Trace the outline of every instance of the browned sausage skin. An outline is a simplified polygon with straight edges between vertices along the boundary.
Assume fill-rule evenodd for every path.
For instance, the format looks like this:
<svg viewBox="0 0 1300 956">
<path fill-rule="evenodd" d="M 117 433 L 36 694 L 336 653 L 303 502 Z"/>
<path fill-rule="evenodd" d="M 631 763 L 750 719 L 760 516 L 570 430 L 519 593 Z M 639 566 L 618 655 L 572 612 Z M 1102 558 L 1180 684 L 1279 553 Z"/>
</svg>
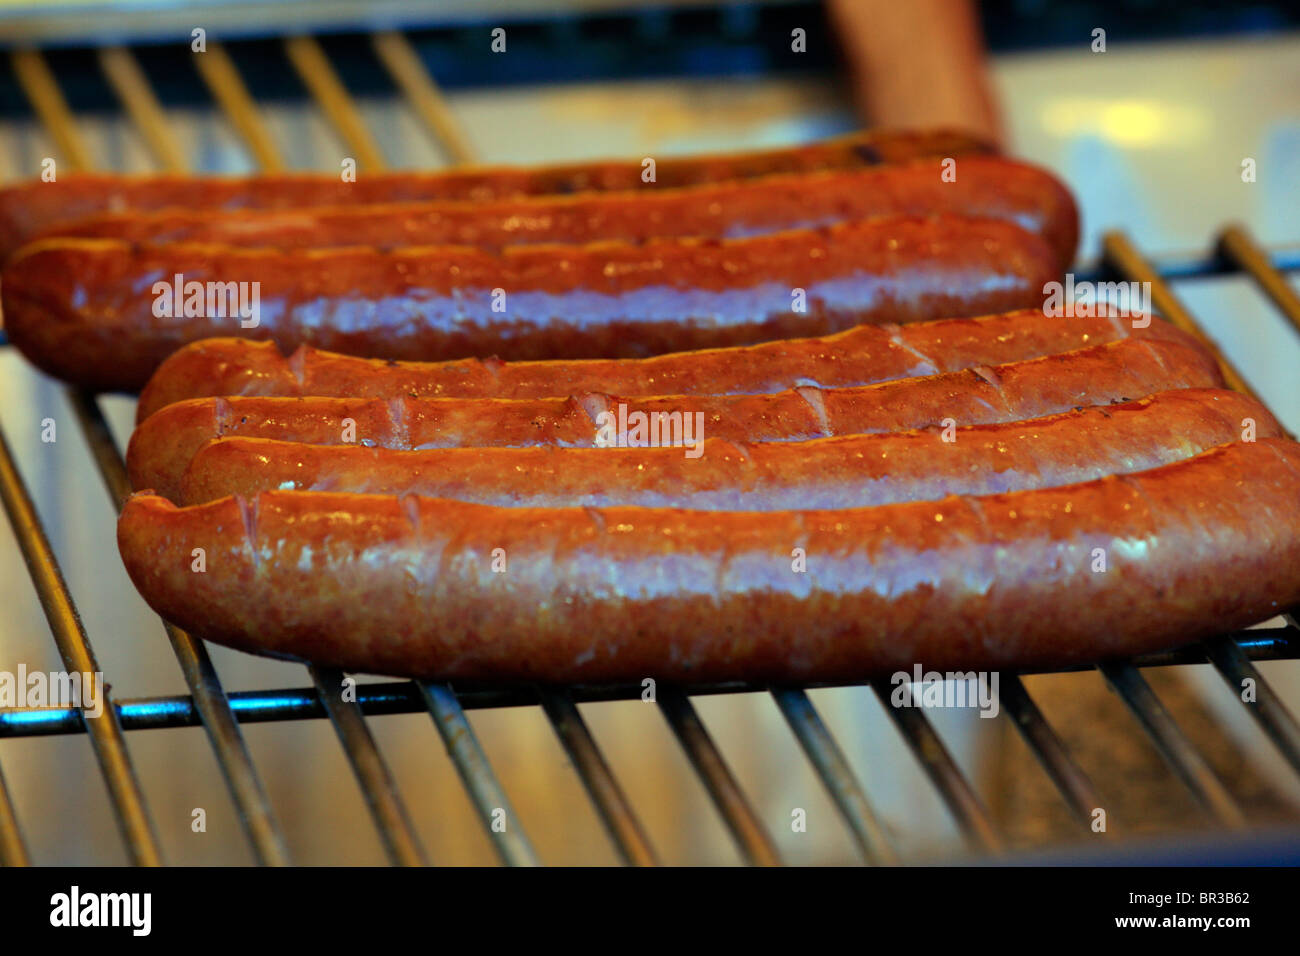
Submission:
<svg viewBox="0 0 1300 956">
<path fill-rule="evenodd" d="M 1126 401 L 1169 389 L 1222 387 L 1223 379 L 1216 363 L 1202 349 L 1171 340 L 1128 339 L 1028 361 L 843 389 L 800 388 L 780 393 L 753 395 L 678 395 L 623 398 L 600 393 L 569 397 L 520 400 L 486 399 L 214 398 L 174 403 L 144 421 L 133 433 L 126 456 L 133 487 L 151 487 L 175 498 L 185 465 L 205 441 L 226 434 L 334 445 L 349 443 L 408 449 L 471 446 L 521 447 L 539 445 L 586 447 L 640 443 L 637 425 L 695 426 L 702 416 L 703 436 L 738 442 L 797 441 L 856 433 L 901 431 L 953 422 L 959 425 L 1009 422 L 1063 412 L 1075 407 Z"/>
<path fill-rule="evenodd" d="M 257 653 L 303 658 L 345 669 L 428 678 L 566 682 L 668 680 L 820 681 L 857 679 L 921 665 L 941 670 L 1057 667 L 1160 650 L 1265 619 L 1300 600 L 1300 445 L 1270 439 L 1235 443 L 1162 468 L 1058 488 L 831 511 L 711 512 L 634 508 L 516 509 L 414 497 L 278 492 L 179 509 L 157 495 L 130 498 L 117 526 L 120 550 L 132 580 L 155 611 L 201 637 Z"/>
<path fill-rule="evenodd" d="M 221 211 L 207 209 L 129 210 L 56 225 L 39 236 L 109 238 L 133 242 L 194 242 L 281 249 L 362 246 L 387 249 L 404 246 L 466 245 L 489 249 L 528 243 L 581 243 L 603 240 L 643 241 L 668 236 L 735 238 L 881 216 L 949 214 L 1005 220 L 1044 236 L 1057 252 L 1061 269 L 1073 261 L 1078 239 L 1078 213 L 1070 192 L 1047 171 L 1005 158 L 971 156 L 945 168 L 946 157 L 858 170 L 766 177 L 683 188 L 477 201 L 378 204 Z"/>
<path fill-rule="evenodd" d="M 365 172 L 353 182 L 343 182 L 338 173 L 273 173 L 245 177 L 139 176 L 76 173 L 51 183 L 33 180 L 0 190 L 0 256 L 7 255 L 37 232 L 52 225 L 114 210 L 290 208 L 435 200 L 488 200 L 514 196 L 673 188 L 773 175 L 871 167 L 884 163 L 904 162 L 926 156 L 951 157 L 993 152 L 991 145 L 966 134 L 941 129 L 870 131 L 814 143 L 741 153 L 657 157 L 654 182 L 646 182 L 644 159 L 593 161 L 531 167 L 483 167 L 438 171 Z"/>
<path fill-rule="evenodd" d="M 293 490 L 424 496 L 521 507 L 626 506 L 759 511 L 864 507 L 913 500 L 936 500 L 951 494 L 985 494 L 1057 486 L 1158 467 L 1251 435 L 1260 438 L 1281 437 L 1282 429 L 1257 400 L 1219 389 L 1181 389 L 1118 405 L 1093 407 L 1026 421 L 838 437 L 800 442 L 746 443 L 708 438 L 686 447 L 576 448 L 541 447 L 398 450 L 357 445 L 330 446 L 239 437 L 213 439 L 200 448 L 182 476 L 180 503 L 196 504 L 231 495 L 251 497 L 262 491 Z"/>
<path fill-rule="evenodd" d="M 1195 345 L 1194 338 L 1155 317 L 1148 326 L 1135 328 L 1132 319 L 1115 316 L 1047 317 L 1037 308 L 967 319 L 947 319 L 908 325 L 859 326 L 828 337 L 778 340 L 749 346 L 670 353 L 643 359 L 512 362 L 477 358 L 435 363 L 392 362 L 338 354 L 302 345 L 287 357 L 272 343 L 235 338 L 205 339 L 180 348 L 162 363 L 139 396 L 137 422 L 173 402 L 208 396 L 279 396 L 511 398 L 520 399 L 565 396 L 588 391 L 607 391 L 623 394 L 733 394 L 775 392 L 801 385 L 847 387 L 1023 360 L 1131 337 L 1174 340 Z"/>
<path fill-rule="evenodd" d="M 29 244 L 6 263 L 0 288 L 9 338 L 32 362 L 57 377 L 97 390 L 138 390 L 168 354 L 189 341 L 230 334 L 273 340 L 286 351 L 305 343 L 340 352 L 401 360 L 438 360 L 495 354 L 506 359 L 630 357 L 835 332 L 863 323 L 908 322 L 983 314 L 1042 304 L 1044 285 L 1058 275 L 1052 251 L 1041 238 L 1002 221 L 934 217 L 871 220 L 736 240 L 664 239 L 641 244 L 611 242 L 577 246 L 522 246 L 495 253 L 464 247 L 407 247 L 387 252 L 365 249 L 274 251 L 185 244 L 137 245 L 110 240 L 52 239 Z"/>
</svg>

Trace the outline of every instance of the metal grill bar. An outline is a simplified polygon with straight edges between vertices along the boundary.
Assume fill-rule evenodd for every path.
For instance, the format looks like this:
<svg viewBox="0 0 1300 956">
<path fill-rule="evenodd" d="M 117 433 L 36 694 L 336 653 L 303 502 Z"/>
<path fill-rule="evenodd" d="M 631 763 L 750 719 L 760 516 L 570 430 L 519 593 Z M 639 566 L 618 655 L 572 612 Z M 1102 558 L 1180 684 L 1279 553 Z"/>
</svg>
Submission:
<svg viewBox="0 0 1300 956">
<path fill-rule="evenodd" d="M 364 715 L 355 705 L 344 702 L 336 688 L 321 683 L 321 671 L 311 669 L 320 697 L 347 752 L 348 759 L 358 776 L 388 852 L 395 863 L 416 864 L 424 862 L 405 811 L 370 734 L 364 726 Z M 186 679 L 202 713 L 218 714 L 219 727 L 208 731 L 228 781 L 239 779 L 245 790 L 234 795 L 243 817 L 257 824 L 269 841 L 254 842 L 254 852 L 276 861 L 287 861 L 287 850 L 272 825 L 268 804 L 241 739 L 234 749 L 223 750 L 218 740 L 229 742 L 232 732 L 237 739 L 240 733 L 227 704 L 220 704 L 212 692 L 220 692 L 220 687 L 204 683 L 209 677 L 215 682 L 215 672 L 208 660 L 206 668 L 194 653 L 194 641 L 172 641 Z M 60 143 L 71 146 L 82 158 L 85 169 L 89 167 L 88 153 L 81 147 L 71 114 L 63 103 L 56 83 L 39 54 L 32 53 L 23 67 L 29 71 L 30 94 L 36 93 L 47 106 L 39 113 Z M 118 506 L 130 492 L 123 464 L 105 424 L 92 400 L 73 398 L 93 453 L 115 502 Z M 125 96 L 137 96 L 142 92 L 128 83 L 119 91 Z M 148 108 L 137 105 L 131 116 L 148 114 Z M 181 632 L 168 629 L 169 639 Z M 144 95 L 153 98 L 146 85 Z M 223 720 L 218 711 L 228 711 Z"/>
<path fill-rule="evenodd" d="M 346 753 L 391 862 L 405 866 L 427 865 L 428 860 L 416 837 L 414 829 L 392 776 L 379 751 L 362 713 L 355 703 L 343 700 L 344 675 L 338 669 L 307 665 L 319 695 Z"/>
<path fill-rule="evenodd" d="M 885 829 L 870 806 L 863 789 L 842 751 L 819 715 L 805 691 L 795 688 L 775 688 L 770 692 L 849 828 L 860 851 L 868 861 L 880 865 L 897 865 L 899 860 Z"/>
<path fill-rule="evenodd" d="M 1242 679 L 1248 677 L 1255 682 L 1257 699 L 1255 704 L 1243 703 L 1292 765 L 1300 773 L 1300 730 L 1295 719 L 1282 704 L 1279 696 L 1227 636 L 1210 643 L 1207 653 L 1211 661 L 1230 685 L 1239 688 Z M 1153 304 L 1177 324 L 1204 337 L 1190 311 L 1185 308 L 1156 270 L 1120 231 L 1106 234 L 1103 245 L 1104 261 L 1109 268 L 1128 279 L 1151 283 Z M 1273 267 L 1268 258 L 1240 227 L 1230 227 L 1221 235 L 1218 247 L 1222 254 L 1250 273 L 1289 319 L 1300 329 L 1300 303 L 1286 281 Z M 1257 395 L 1215 348 L 1215 353 L 1233 387 L 1258 399 Z M 1193 787 L 1202 801 L 1208 798 L 1221 803 L 1213 789 L 1205 794 Z M 1138 717 L 1149 727 L 1151 718 Z M 1288 617 L 1288 623 L 1294 626 L 1295 619 Z"/>
<path fill-rule="evenodd" d="M 1060 792 L 1076 818 L 1091 831 L 1094 810 L 1102 805 L 1091 781 L 1069 754 L 1064 745 L 1048 723 L 1017 675 L 1004 673 L 1000 677 L 999 698 L 1013 724 Z"/>
<path fill-rule="evenodd" d="M 221 683 L 204 644 L 164 620 L 163 625 L 201 719 L 257 860 L 266 865 L 289 865 L 288 849 Z M 68 396 L 116 511 L 120 511 L 131 491 L 124 462 L 95 398 L 80 390 L 68 389 Z"/>
<path fill-rule="evenodd" d="M 257 165 L 265 171 L 273 173 L 284 171 L 285 165 L 254 102 L 228 53 L 219 43 L 208 43 L 206 49 L 193 51 L 193 61 L 198 72 L 226 117 L 247 145 Z"/>
<path fill-rule="evenodd" d="M 12 800 L 6 784 L 2 770 L 0 770 L 0 866 L 30 866 L 30 858 L 22 838 Z"/>
<path fill-rule="evenodd" d="M 287 849 L 215 671 L 203 646 L 167 622 L 163 624 L 192 695 L 259 862 L 287 865 Z M 117 512 L 131 492 L 123 461 L 94 397 L 69 388 L 68 397 Z M 124 50 L 106 51 L 102 61 L 105 71 L 118 79 L 113 83 L 129 114 L 139 122 L 151 149 L 167 140 L 157 127 L 166 122 L 134 59 Z M 89 155 L 75 127 L 75 121 L 66 107 L 40 110 L 40 116 L 56 140 L 79 156 L 84 170 L 90 168 Z M 48 103 L 63 102 L 56 82 L 38 53 L 31 53 L 25 68 L 30 72 L 28 92 Z M 158 159 L 166 163 L 166 151 Z"/>
<path fill-rule="evenodd" d="M 360 166 L 372 170 L 380 170 L 387 166 L 383 154 L 330 63 L 317 40 L 309 36 L 301 35 L 285 38 L 285 50 L 294 68 L 347 146 L 353 151 Z"/>
<path fill-rule="evenodd" d="M 539 862 L 533 849 L 518 821 L 518 817 L 498 781 L 454 694 L 447 685 L 428 682 L 415 682 L 425 707 L 430 713 L 452 760 L 499 855 L 506 864 L 534 866 Z M 505 813 L 506 830 L 496 830 L 493 819 L 497 809 Z"/>
<path fill-rule="evenodd" d="M 60 570 L 2 431 L 0 433 L 0 493 L 66 668 L 71 672 L 98 674 L 99 669 Z M 93 719 L 81 711 L 75 713 L 89 734 L 131 861 L 143 865 L 158 865 L 163 861 L 107 685 L 99 689 L 104 711 Z M 34 50 L 14 51 L 11 62 L 17 77 L 39 118 L 53 137 L 68 167 L 74 171 L 89 167 L 89 156 L 75 129 L 67 103 L 40 53 Z M 2 832 L 5 861 L 26 862 L 26 852 L 17 835 L 17 820 L 6 820 Z M 7 792 L 3 795 L 4 815 L 12 819 L 13 813 Z"/>
<path fill-rule="evenodd" d="M 65 390 L 65 395 L 79 424 L 115 509 L 119 511 L 131 493 L 130 483 L 126 473 L 125 464 L 113 438 L 111 431 L 94 396 L 81 390 L 70 387 Z"/>
<path fill-rule="evenodd" d="M 1300 331 L 1300 296 L 1272 262 L 1268 253 L 1257 244 L 1243 226 L 1236 225 L 1226 228 L 1220 235 L 1216 244 L 1217 251 L 1237 268 L 1249 274 L 1296 329 Z"/>
<path fill-rule="evenodd" d="M 1190 253 L 1184 251 L 1159 255 L 1157 260 L 1159 276 L 1165 281 L 1209 278 L 1235 275 L 1239 273 L 1238 267 L 1223 255 L 1212 251 L 1208 253 L 1201 251 Z M 1300 271 L 1300 246 L 1270 247 L 1267 252 L 1268 260 L 1274 268 L 1280 272 Z M 1106 263 L 1104 258 L 1075 268 L 1076 283 L 1084 278 L 1095 281 L 1115 274 L 1114 267 Z"/>
<path fill-rule="evenodd" d="M 372 35 L 372 45 L 377 55 L 416 113 L 434 133 L 438 141 L 454 165 L 468 164 L 476 161 L 476 155 L 435 81 L 403 34 L 395 31 L 386 31 Z"/>
<path fill-rule="evenodd" d="M 1295 770 L 1300 774 L 1300 727 L 1282 702 L 1279 696 L 1265 680 L 1243 651 L 1232 640 L 1221 638 L 1207 642 L 1207 653 L 1225 681 L 1259 723 L 1264 731 Z M 1245 681 L 1253 683 L 1255 700 L 1249 704 L 1241 696 Z"/>
<path fill-rule="evenodd" d="M 542 705 L 565 749 L 576 768 L 611 838 L 625 863 L 640 866 L 657 865 L 658 860 L 640 823 L 605 760 L 571 696 L 564 690 L 539 687 L 538 692 Z"/>
<path fill-rule="evenodd" d="M 683 748 L 747 862 L 752 865 L 775 866 L 781 862 L 774 844 L 756 815 L 687 696 L 675 687 L 660 685 L 656 696 L 661 711 Z"/>
<path fill-rule="evenodd" d="M 132 53 L 124 47 L 110 46 L 98 50 L 101 68 L 115 92 L 147 143 L 150 150 L 165 171 L 175 173 L 183 171 L 186 165 L 176 144 L 170 135 L 167 121 L 160 104 L 154 95 L 143 72 Z"/>
<path fill-rule="evenodd" d="M 889 683 L 874 681 L 872 686 L 884 707 L 953 815 L 963 835 L 972 847 L 991 853 L 1001 852 L 1001 842 L 985 808 L 924 714 L 916 707 L 893 707 L 890 700 L 891 690 Z"/>
<path fill-rule="evenodd" d="M 275 690 L 228 692 L 231 707 L 240 723 L 259 723 L 286 720 L 319 719 L 327 716 L 314 688 L 288 688 Z M 189 696 L 174 695 L 121 699 L 117 704 L 123 728 L 129 731 L 199 726 L 200 721 Z M 0 711 L 0 738 L 59 735 L 84 732 L 78 712 L 70 709 L 48 709 Z M 412 681 L 382 681 L 357 685 L 357 704 L 369 716 L 411 713 L 427 709 Z M 1225 636 L 1254 660 L 1296 659 L 1296 646 L 1281 633 L 1297 635 L 1296 627 L 1239 631 Z M 536 706 L 537 696 L 524 688 L 504 687 L 462 687 L 456 695 L 464 710 Z M 640 685 L 576 685 L 567 691 L 576 703 L 637 699 L 643 691 Z M 1207 663 L 1204 647 L 1193 645 L 1176 650 L 1134 659 L 1131 663 L 1140 668 Z M 692 697 L 760 692 L 761 688 L 738 682 L 691 685 Z M 1049 673 L 1093 671 L 1094 665 L 1079 665 Z M 808 685 L 812 688 L 854 686 L 858 683 Z"/>
<path fill-rule="evenodd" d="M 1257 394 L 1233 364 L 1224 356 L 1220 348 L 1201 328 L 1191 314 L 1150 264 L 1122 231 L 1110 231 L 1103 235 L 1103 265 L 1130 280 L 1150 284 L 1155 311 L 1176 326 L 1201 341 L 1217 360 L 1230 387 L 1256 398 Z"/>
<path fill-rule="evenodd" d="M 1137 669 L 1126 663 L 1099 664 L 1099 669 L 1113 689 L 1118 693 L 1170 766 L 1189 788 L 1204 808 L 1221 823 L 1232 828 L 1244 827 L 1245 821 L 1239 807 L 1204 759 L 1173 720 Z"/>
<path fill-rule="evenodd" d="M 78 614 L 29 493 L 17 469 L 6 437 L 0 428 L 0 495 L 67 672 L 94 675 L 101 673 Z M 103 712 L 95 718 L 79 709 L 104 778 L 131 861 L 141 865 L 160 865 L 160 851 L 106 681 L 98 690 Z"/>
<path fill-rule="evenodd" d="M 64 164 L 73 171 L 82 171 L 91 168 L 92 163 L 83 141 L 76 133 L 73 117 L 66 101 L 44 58 L 38 50 L 15 50 L 11 55 L 12 65 L 18 80 L 38 117 L 53 139 L 62 156 Z"/>
</svg>

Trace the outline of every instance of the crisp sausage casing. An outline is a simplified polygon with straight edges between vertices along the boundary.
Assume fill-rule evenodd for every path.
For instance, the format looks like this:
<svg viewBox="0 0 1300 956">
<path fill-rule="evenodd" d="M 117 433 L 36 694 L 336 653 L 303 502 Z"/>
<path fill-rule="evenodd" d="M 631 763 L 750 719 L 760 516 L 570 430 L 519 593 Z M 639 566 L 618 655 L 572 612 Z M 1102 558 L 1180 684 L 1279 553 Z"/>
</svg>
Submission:
<svg viewBox="0 0 1300 956">
<path fill-rule="evenodd" d="M 1283 439 L 1227 445 L 1163 468 L 1058 488 L 831 511 L 713 512 L 633 508 L 515 509 L 415 497 L 277 492 L 180 509 L 156 495 L 134 495 L 119 518 L 118 543 L 130 577 L 150 605 L 167 619 L 206 639 L 253 652 L 302 658 L 348 670 L 442 679 L 561 682 L 668 680 L 832 681 L 858 679 L 921 665 L 938 670 L 1059 667 L 1160 650 L 1264 620 L 1300 600 L 1300 447 Z"/>
<path fill-rule="evenodd" d="M 272 173 L 245 177 L 139 176 L 80 174 L 59 177 L 56 182 L 30 181 L 0 190 L 0 254 L 6 255 L 32 235 L 51 225 L 114 210 L 293 208 L 435 200 L 488 200 L 512 196 L 671 188 L 772 175 L 870 167 L 928 156 L 949 157 L 992 152 L 989 144 L 965 134 L 946 130 L 877 130 L 803 145 L 741 153 L 656 158 L 653 182 L 647 182 L 645 160 L 595 161 L 531 167 L 481 167 L 431 172 L 366 172 L 353 182 L 344 182 L 337 173 Z"/>
<path fill-rule="evenodd" d="M 693 447 L 571 448 L 457 448 L 408 451 L 356 445 L 330 446 L 240 437 L 212 439 L 198 451 L 182 477 L 180 503 L 197 504 L 234 494 L 249 497 L 266 490 L 294 490 L 426 496 L 505 506 L 630 506 L 759 511 L 847 508 L 1056 486 L 1154 468 L 1242 438 L 1248 428 L 1258 438 L 1280 437 L 1283 431 L 1270 413 L 1254 399 L 1226 390 L 1181 389 L 1118 405 L 1090 407 L 1053 416 L 1009 423 L 848 436 L 799 442 L 742 443 L 706 438 Z"/>
<path fill-rule="evenodd" d="M 495 249 L 514 244 L 546 242 L 579 243 L 610 239 L 638 241 L 667 236 L 734 238 L 880 216 L 949 214 L 1006 220 L 1044 236 L 1057 252 L 1062 269 L 1073 259 L 1078 239 L 1078 213 L 1069 191 L 1047 171 L 1003 158 L 971 156 L 954 166 L 955 180 L 944 178 L 941 158 L 860 170 L 768 177 L 685 188 L 495 200 L 222 211 L 206 209 L 130 210 L 59 225 L 41 234 L 145 242 L 196 242 L 285 249 L 366 246 L 385 249 L 403 246 L 464 245 Z"/>
<path fill-rule="evenodd" d="M 958 425 L 1010 422 L 1063 412 L 1075 407 L 1131 400 L 1169 389 L 1222 387 L 1223 379 L 1216 363 L 1204 350 L 1175 341 L 1130 339 L 1027 361 L 842 389 L 801 388 L 778 393 L 754 395 L 678 395 L 623 398 L 602 393 L 527 400 L 484 399 L 217 398 L 174 403 L 144 421 L 134 432 L 127 450 L 128 469 L 134 488 L 153 488 L 175 498 L 184 468 L 201 445 L 213 437 L 236 435 L 331 445 L 350 443 L 402 449 L 478 446 L 521 447 L 540 445 L 587 447 L 638 444 L 638 414 L 661 423 L 696 421 L 695 413 L 703 414 L 703 436 L 738 442 L 798 441 L 856 433 L 901 431 L 953 422 Z"/>
<path fill-rule="evenodd" d="M 947 319 L 906 325 L 860 326 L 823 338 L 785 339 L 732 348 L 670 353 L 643 359 L 506 362 L 491 358 L 425 363 L 383 361 L 300 347 L 287 357 L 272 343 L 236 338 L 205 339 L 180 348 L 163 362 L 139 395 L 137 422 L 173 402 L 208 396 L 319 396 L 389 398 L 545 398 L 599 390 L 624 394 L 736 394 L 773 392 L 808 384 L 826 388 L 859 386 L 899 378 L 930 375 L 983 365 L 1004 364 L 1128 338 L 1169 339 L 1195 345 L 1193 337 L 1154 317 L 1148 326 L 1135 328 L 1131 318 L 1114 316 L 1047 317 L 1038 309 L 967 319 Z"/>
<path fill-rule="evenodd" d="M 221 334 L 273 340 L 286 351 L 303 344 L 379 359 L 436 360 L 488 355 L 509 359 L 628 357 L 835 332 L 863 323 L 906 322 L 984 314 L 1041 304 L 1044 285 L 1059 273 L 1051 250 L 1040 237 L 1001 221 L 934 217 L 871 220 L 735 240 L 666 239 L 637 244 L 612 242 L 577 246 L 520 246 L 496 253 L 465 247 L 407 247 L 386 252 L 364 249 L 275 251 L 186 244 L 138 245 L 113 240 L 51 239 L 29 244 L 7 262 L 0 286 L 11 341 L 35 364 L 57 377 L 97 390 L 138 390 L 168 354 L 188 342 Z M 235 313 L 238 294 L 249 317 Z M 170 291 L 180 275 L 182 297 Z"/>
</svg>

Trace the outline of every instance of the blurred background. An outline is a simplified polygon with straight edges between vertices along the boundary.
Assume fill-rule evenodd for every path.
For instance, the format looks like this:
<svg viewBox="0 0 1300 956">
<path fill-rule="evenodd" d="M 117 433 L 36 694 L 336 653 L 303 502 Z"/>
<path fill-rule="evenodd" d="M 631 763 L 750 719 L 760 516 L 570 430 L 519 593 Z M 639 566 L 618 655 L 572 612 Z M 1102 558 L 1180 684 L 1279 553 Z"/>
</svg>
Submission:
<svg viewBox="0 0 1300 956">
<path fill-rule="evenodd" d="M 796 143 L 877 123 L 962 124 L 1000 138 L 1007 152 L 1050 167 L 1074 189 L 1084 216 L 1080 271 L 1090 270 L 1103 231 L 1121 227 L 1154 259 L 1206 255 L 1223 224 L 1239 220 L 1270 247 L 1300 249 L 1300 10 L 1290 3 L 1042 2 L 630 2 L 623 0 L 445 0 L 435 3 L 2 3 L 0 11 L 0 178 L 36 176 L 44 156 L 103 170 L 146 172 L 170 165 L 205 173 L 247 173 L 276 158 L 287 168 L 333 170 L 349 155 L 365 166 L 434 167 L 458 160 L 516 164 L 605 156 L 643 157 Z M 124 698 L 187 693 L 160 625 L 131 587 L 115 551 L 113 510 L 61 388 L 1 349 L 0 416 L 115 696 Z M 1154 836 L 1204 827 L 1204 820 L 1097 673 L 1028 678 L 1029 690 L 1102 792 L 1117 834 Z M 699 712 L 787 862 L 856 863 L 848 833 L 769 695 L 697 697 Z M 328 720 L 245 725 L 245 734 L 297 863 L 378 864 L 385 861 L 360 792 Z M 739 862 L 737 851 L 657 707 L 628 701 L 583 705 L 581 710 L 664 862 L 701 864 Z M 550 724 L 537 706 L 473 711 L 469 718 L 542 861 L 555 864 L 612 863 L 617 859 Z M 35 862 L 121 864 L 126 859 L 90 746 L 84 735 L 0 739 L 0 762 Z M 854 687 L 811 692 L 906 859 L 949 859 L 966 852 L 953 822 L 872 692 Z M 246 864 L 252 860 L 203 730 L 134 731 L 127 738 L 169 862 Z M 1286 819 L 1300 808 L 1300 790 L 1218 675 L 1201 666 L 1153 671 L 1148 677 L 1254 820 Z M 1015 848 L 1088 842 L 1007 721 L 935 710 L 934 725 Z M 369 721 L 431 859 L 437 863 L 492 864 L 496 858 L 427 713 L 372 717 Z M 1178 293 L 1291 430 L 1300 430 L 1299 339 L 1244 278 L 1179 282 Z M 52 670 L 62 666 L 7 523 L 0 534 L 0 669 Z M 372 35 L 397 30 L 442 90 L 451 115 L 440 138 L 402 92 Z M 215 101 L 211 63 L 190 48 L 200 27 L 242 80 L 268 133 L 259 148 Z M 76 142 L 56 142 L 34 115 L 21 63 L 26 50 L 39 49 L 75 119 Z M 310 686 L 305 668 L 212 647 L 211 654 L 228 691 Z M 165 142 L 150 143 L 121 106 L 121 55 L 126 47 L 163 110 Z M 286 35 L 313 35 L 362 121 L 360 130 L 331 117 L 311 83 L 321 75 Z M 1300 662 L 1268 662 L 1260 668 L 1292 704 L 1300 703 Z M 130 431 L 134 401 L 118 396 L 101 401 L 122 446 Z M 207 833 L 190 831 L 193 808 L 207 810 Z M 56 420 L 58 441 L 41 442 L 41 420 Z M 807 832 L 791 832 L 794 809 L 807 811 Z M 491 52 L 493 29 L 505 29 L 506 51 Z M 1256 181 L 1242 182 L 1245 158 L 1256 160 Z M 806 51 L 791 49 L 794 30 L 806 32 Z"/>
</svg>

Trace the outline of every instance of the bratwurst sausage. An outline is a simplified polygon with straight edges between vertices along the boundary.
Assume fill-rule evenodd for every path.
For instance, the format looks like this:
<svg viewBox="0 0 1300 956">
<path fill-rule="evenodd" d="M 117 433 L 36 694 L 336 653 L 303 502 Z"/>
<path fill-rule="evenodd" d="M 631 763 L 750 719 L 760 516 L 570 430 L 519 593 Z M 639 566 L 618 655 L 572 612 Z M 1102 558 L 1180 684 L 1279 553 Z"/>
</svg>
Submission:
<svg viewBox="0 0 1300 956">
<path fill-rule="evenodd" d="M 239 437 L 213 439 L 201 447 L 182 476 L 180 504 L 196 504 L 231 495 L 251 497 L 261 491 L 288 490 L 419 495 L 507 507 L 630 506 L 759 511 L 848 508 L 1056 486 L 1154 468 L 1251 435 L 1264 439 L 1284 434 L 1274 417 L 1253 398 L 1222 389 L 1180 389 L 1117 405 L 1092 407 L 1028 421 L 828 438 L 802 442 L 740 443 L 710 437 L 691 450 L 679 447 L 587 448 L 457 448 L 401 450 L 356 445 L 330 446 Z"/>
<path fill-rule="evenodd" d="M 384 362 L 301 346 L 286 358 L 273 343 L 234 338 L 206 339 L 182 347 L 161 364 L 139 396 L 137 422 L 173 402 L 208 396 L 277 396 L 520 398 L 562 397 L 588 391 L 607 391 L 622 394 L 733 394 L 775 392 L 801 385 L 846 387 L 1028 359 L 1127 338 L 1173 339 L 1193 346 L 1197 340 L 1156 317 L 1147 326 L 1135 328 L 1132 319 L 1116 316 L 1047 317 L 1038 308 L 968 319 L 948 319 L 907 325 L 859 326 L 828 337 L 772 341 L 749 346 L 667 354 L 643 359 L 512 362 L 476 358 L 438 363 Z"/>
<path fill-rule="evenodd" d="M 855 325 L 977 315 L 1041 304 L 1044 285 L 1058 274 L 1054 254 L 1041 238 L 1006 222 L 934 217 L 871 220 L 735 240 L 664 239 L 638 244 L 613 242 L 576 246 L 522 246 L 495 253 L 464 247 L 407 247 L 386 252 L 364 249 L 275 251 L 185 244 L 139 245 L 112 240 L 50 239 L 30 244 L 7 261 L 0 286 L 9 338 L 32 362 L 57 377 L 98 390 L 138 390 L 165 357 L 187 341 L 233 334 L 273 340 L 285 351 L 305 343 L 336 351 L 400 360 L 438 360 L 495 354 L 506 359 L 629 357 L 836 332 Z"/>
<path fill-rule="evenodd" d="M 584 243 L 599 240 L 645 241 L 657 237 L 682 236 L 733 238 L 881 216 L 951 214 L 1006 220 L 1044 236 L 1057 252 L 1062 270 L 1073 260 L 1078 238 L 1078 214 L 1072 195 L 1052 174 L 1033 166 L 995 157 L 972 156 L 951 167 L 952 178 L 939 158 L 859 170 L 768 177 L 676 189 L 471 201 L 220 211 L 206 209 L 130 210 L 57 225 L 39 234 L 145 242 L 195 242 L 282 249 L 363 246 L 386 249 L 404 246 L 467 245 L 488 249 L 538 242 Z"/>
<path fill-rule="evenodd" d="M 740 442 L 797 441 L 857 433 L 902 431 L 952 423 L 958 426 L 1016 421 L 1064 412 L 1076 407 L 1127 401 L 1170 389 L 1222 387 L 1223 379 L 1215 360 L 1200 348 L 1173 341 L 1126 340 L 1027 361 L 842 389 L 799 388 L 781 393 L 754 395 L 680 395 L 622 398 L 602 393 L 528 400 L 480 399 L 222 398 L 198 399 L 172 404 L 144 421 L 134 432 L 127 449 L 127 467 L 134 488 L 152 488 L 177 501 L 181 474 L 201 445 L 214 437 L 233 435 L 331 445 L 353 443 L 398 449 L 444 448 L 466 446 L 523 447 L 541 445 L 576 447 L 678 445 L 708 438 Z"/>
<path fill-rule="evenodd" d="M 353 182 L 344 181 L 339 173 L 270 173 L 246 177 L 138 176 L 75 174 L 49 182 L 33 180 L 0 190 L 0 255 L 7 255 L 30 236 L 53 224 L 119 210 L 284 208 L 438 200 L 488 200 L 512 196 L 671 188 L 772 175 L 870 167 L 928 156 L 953 157 L 993 151 L 989 144 L 963 133 L 943 130 L 878 130 L 813 143 L 753 152 L 656 158 L 653 181 L 649 181 L 645 160 L 593 161 L 534 167 L 480 167 L 428 172 L 364 172 Z"/>
<path fill-rule="evenodd" d="M 254 653 L 300 658 L 349 670 L 434 679 L 563 682 L 666 680 L 834 681 L 860 679 L 920 665 L 941 670 L 1060 667 L 1161 650 L 1259 622 L 1300 600 L 1300 446 L 1284 439 L 1234 443 L 1153 470 L 1056 488 L 829 511 L 711 512 L 645 508 L 505 508 L 428 498 L 273 491 L 183 508 L 148 493 L 129 499 L 118 522 L 119 547 L 129 575 L 147 602 L 166 619 L 204 638 Z"/>
</svg>

